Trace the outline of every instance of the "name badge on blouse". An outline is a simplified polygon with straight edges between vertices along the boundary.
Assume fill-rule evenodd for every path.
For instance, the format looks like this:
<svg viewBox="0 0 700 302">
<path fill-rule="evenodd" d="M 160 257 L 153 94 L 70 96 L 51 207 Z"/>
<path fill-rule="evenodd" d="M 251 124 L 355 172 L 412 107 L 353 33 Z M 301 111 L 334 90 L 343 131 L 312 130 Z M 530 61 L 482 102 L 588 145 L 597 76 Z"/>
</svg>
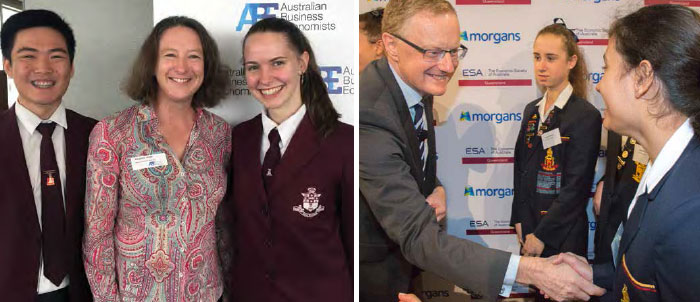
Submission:
<svg viewBox="0 0 700 302">
<path fill-rule="evenodd" d="M 543 150 L 545 150 L 554 146 L 558 145 L 562 143 L 562 139 L 558 128 L 553 129 L 553 130 L 543 133 L 541 137 L 542 138 L 543 146 Z"/>
<path fill-rule="evenodd" d="M 143 169 L 148 168 L 158 167 L 167 165 L 167 158 L 165 154 L 161 152 L 162 153 L 157 153 L 149 155 L 133 157 L 131 159 L 132 168 L 134 171 Z"/>
</svg>

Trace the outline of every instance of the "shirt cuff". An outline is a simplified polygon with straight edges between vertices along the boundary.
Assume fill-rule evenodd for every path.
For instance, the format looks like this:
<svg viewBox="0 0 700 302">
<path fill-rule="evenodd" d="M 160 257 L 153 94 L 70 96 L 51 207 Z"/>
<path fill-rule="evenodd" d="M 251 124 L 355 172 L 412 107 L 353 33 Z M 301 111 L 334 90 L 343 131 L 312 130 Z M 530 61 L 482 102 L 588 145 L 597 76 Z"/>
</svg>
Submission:
<svg viewBox="0 0 700 302">
<path fill-rule="evenodd" d="M 521 256 L 513 254 L 511 254 L 507 269 L 505 274 L 503 284 L 500 291 L 499 295 L 503 297 L 509 297 L 513 286 L 514 285 Z"/>
</svg>

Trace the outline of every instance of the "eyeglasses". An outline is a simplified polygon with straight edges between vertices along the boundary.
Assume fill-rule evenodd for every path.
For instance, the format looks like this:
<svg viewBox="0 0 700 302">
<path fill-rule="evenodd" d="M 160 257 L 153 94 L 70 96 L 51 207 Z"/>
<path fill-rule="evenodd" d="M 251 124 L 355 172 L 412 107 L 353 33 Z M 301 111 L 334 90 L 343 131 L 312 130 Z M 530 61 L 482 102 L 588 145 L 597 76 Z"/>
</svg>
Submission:
<svg viewBox="0 0 700 302">
<path fill-rule="evenodd" d="M 437 49 L 424 49 L 405 39 L 400 36 L 395 34 L 390 34 L 397 38 L 415 49 L 423 54 L 424 59 L 429 62 L 435 62 L 440 61 L 444 57 L 446 53 L 450 54 L 452 62 L 455 64 L 457 64 L 459 60 L 463 59 L 468 51 L 468 48 L 460 44 L 459 48 L 449 50 Z"/>
</svg>

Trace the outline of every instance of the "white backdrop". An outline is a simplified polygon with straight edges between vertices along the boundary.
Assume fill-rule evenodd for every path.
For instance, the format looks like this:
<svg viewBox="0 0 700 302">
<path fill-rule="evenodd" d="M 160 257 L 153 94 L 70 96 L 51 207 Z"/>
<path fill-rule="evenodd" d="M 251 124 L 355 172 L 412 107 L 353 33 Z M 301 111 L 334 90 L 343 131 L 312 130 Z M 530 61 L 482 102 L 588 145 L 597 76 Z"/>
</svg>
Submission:
<svg viewBox="0 0 700 302">
<path fill-rule="evenodd" d="M 607 29 L 612 21 L 645 5 L 670 2 L 697 7 L 700 1 L 586 0 L 452 0 L 459 17 L 462 44 L 469 48 L 466 58 L 461 61 L 445 95 L 436 99 L 435 107 L 438 162 L 438 176 L 447 190 L 447 225 L 449 234 L 475 241 L 490 247 L 517 253 L 519 248 L 514 230 L 509 225 L 513 189 L 513 151 L 525 104 L 543 95 L 534 84 L 532 48 L 538 30 L 552 23 L 554 18 L 563 18 L 567 24 L 580 38 L 579 44 L 588 67 L 590 89 L 588 100 L 603 112 L 604 106 L 601 96 L 593 89 L 602 76 L 603 54 L 607 44 Z M 377 7 L 384 7 L 388 1 L 367 0 L 360 2 L 360 12 L 365 12 Z M 604 173 L 605 147 L 601 146 L 594 184 Z M 590 233 L 589 238 L 589 257 L 593 256 L 592 248 L 595 225 L 589 202 Z M 602 143 L 606 144 L 606 134 L 602 133 Z"/>
<path fill-rule="evenodd" d="M 262 107 L 250 94 L 246 86 L 241 61 L 241 42 L 246 32 L 255 21 L 267 17 L 274 16 L 292 21 L 300 27 L 310 41 L 317 58 L 317 62 L 322 69 L 322 75 L 326 81 L 334 105 L 342 116 L 341 121 L 354 124 L 355 101 L 354 72 L 355 60 L 354 45 L 357 40 L 356 18 L 351 18 L 356 13 L 356 4 L 352 1 L 317 0 L 311 1 L 296 0 L 274 1 L 259 0 L 253 1 L 235 1 L 219 0 L 197 1 L 175 0 L 153 0 L 154 24 L 169 16 L 184 15 L 195 19 L 203 24 L 217 41 L 223 61 L 232 68 L 231 80 L 234 85 L 228 97 L 212 111 L 235 125 L 260 113 Z"/>
</svg>

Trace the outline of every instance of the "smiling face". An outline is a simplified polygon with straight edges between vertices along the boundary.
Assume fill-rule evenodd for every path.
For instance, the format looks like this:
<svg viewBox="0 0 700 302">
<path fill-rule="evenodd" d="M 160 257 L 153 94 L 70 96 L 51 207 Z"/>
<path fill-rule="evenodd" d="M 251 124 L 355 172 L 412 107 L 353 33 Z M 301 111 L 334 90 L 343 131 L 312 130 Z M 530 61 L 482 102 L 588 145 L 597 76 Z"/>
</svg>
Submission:
<svg viewBox="0 0 700 302">
<path fill-rule="evenodd" d="M 431 62 L 424 59 L 423 54 L 408 44 L 389 34 L 385 33 L 383 36 L 384 46 L 387 51 L 387 55 L 393 63 L 393 67 L 402 80 L 422 95 L 441 95 L 445 93 L 447 84 L 455 72 L 456 66 L 453 62 L 450 54 L 446 54 L 443 58 L 435 62 Z M 397 33 L 407 40 L 424 49 L 429 50 L 435 49 L 448 50 L 456 49 L 460 46 L 459 25 L 456 15 L 452 12 L 434 14 L 427 11 L 422 11 L 409 18 L 403 26 L 403 33 Z"/>
<path fill-rule="evenodd" d="M 11 61 L 4 59 L 4 68 L 9 77 L 13 78 L 19 94 L 18 101 L 30 110 L 40 107 L 50 107 L 54 109 L 58 107 L 67 89 L 73 73 L 73 66 L 70 60 L 65 40 L 59 32 L 47 27 L 33 27 L 17 32 L 11 54 Z"/>
<path fill-rule="evenodd" d="M 282 33 L 270 32 L 258 32 L 250 35 L 246 38 L 243 52 L 246 81 L 251 94 L 267 109 L 269 114 L 274 120 L 274 116 L 282 116 L 287 117 L 294 113 L 302 105 L 300 86 L 300 76 L 308 67 L 309 55 L 305 52 L 300 55 L 293 50 Z"/>
<path fill-rule="evenodd" d="M 570 57 L 567 53 L 564 45 L 563 38 L 557 35 L 546 33 L 538 36 L 535 41 L 533 48 L 533 58 L 536 80 L 539 85 L 549 89 L 554 89 L 559 91 L 567 85 L 570 70 L 574 68 L 578 59 L 575 55 Z"/>
<path fill-rule="evenodd" d="M 195 31 L 187 27 L 181 26 L 177 26 L 166 30 L 162 35 L 159 42 L 155 74 L 159 86 L 157 98 L 158 102 L 166 101 L 183 102 L 191 102 L 194 95 L 200 87 L 203 81 L 204 75 L 204 58 L 202 46 L 199 37 Z"/>
</svg>

